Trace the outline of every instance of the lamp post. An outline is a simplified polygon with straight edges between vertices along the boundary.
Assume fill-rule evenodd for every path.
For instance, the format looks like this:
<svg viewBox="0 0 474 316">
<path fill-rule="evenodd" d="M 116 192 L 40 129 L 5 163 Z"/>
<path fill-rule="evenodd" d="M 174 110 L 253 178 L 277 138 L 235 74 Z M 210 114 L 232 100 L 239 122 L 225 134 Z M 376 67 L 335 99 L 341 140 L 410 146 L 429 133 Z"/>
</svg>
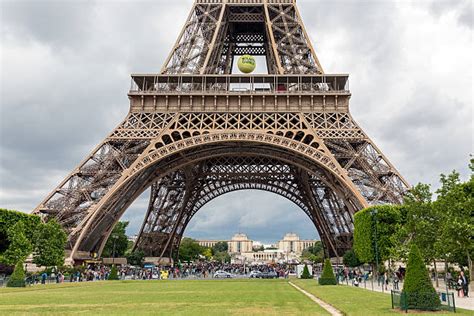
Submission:
<svg viewBox="0 0 474 316">
<path fill-rule="evenodd" d="M 118 236 L 114 234 L 113 236 L 112 234 L 113 242 L 113 257 L 112 263 L 114 266 L 115 252 L 116 241 L 118 238 Z"/>
<path fill-rule="evenodd" d="M 377 210 L 372 210 L 371 213 L 373 220 L 375 221 L 374 230 L 375 249 L 376 269 L 377 283 L 379 283 L 378 268 L 379 263 L 378 259 L 378 253 L 377 234 Z M 384 286 L 382 283 L 382 291 L 383 293 Z"/>
</svg>

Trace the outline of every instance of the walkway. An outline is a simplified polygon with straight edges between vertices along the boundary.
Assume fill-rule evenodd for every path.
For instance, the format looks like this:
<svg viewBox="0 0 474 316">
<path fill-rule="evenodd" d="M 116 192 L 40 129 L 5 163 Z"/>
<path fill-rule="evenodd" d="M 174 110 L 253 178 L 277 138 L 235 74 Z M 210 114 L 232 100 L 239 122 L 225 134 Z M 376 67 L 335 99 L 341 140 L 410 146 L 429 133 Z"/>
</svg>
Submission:
<svg viewBox="0 0 474 316">
<path fill-rule="evenodd" d="M 449 290 L 450 293 L 454 293 L 456 307 L 470 310 L 474 310 L 474 293 L 470 293 L 470 297 L 466 298 L 461 298 L 457 296 L 457 292 L 453 290 Z M 388 291 L 382 288 L 382 286 L 377 284 L 375 281 L 373 285 L 370 280 L 366 283 L 362 282 L 359 286 L 361 288 L 365 288 L 369 290 L 372 290 L 385 293 L 390 294 L 390 292 L 393 288 L 393 284 L 388 284 Z M 444 281 L 440 280 L 438 289 L 435 287 L 438 292 L 446 292 L 446 287 Z M 353 286 L 351 281 L 349 281 L 348 284 L 346 282 L 340 283 L 344 285 Z M 403 288 L 403 283 L 399 283 L 399 289 L 402 290 Z"/>
<path fill-rule="evenodd" d="M 332 315 L 335 316 L 343 316 L 343 313 L 341 312 L 331 305 L 323 301 L 316 297 L 312 294 L 304 290 L 291 282 L 288 282 L 289 284 L 308 297 L 316 303 L 322 307 Z"/>
</svg>

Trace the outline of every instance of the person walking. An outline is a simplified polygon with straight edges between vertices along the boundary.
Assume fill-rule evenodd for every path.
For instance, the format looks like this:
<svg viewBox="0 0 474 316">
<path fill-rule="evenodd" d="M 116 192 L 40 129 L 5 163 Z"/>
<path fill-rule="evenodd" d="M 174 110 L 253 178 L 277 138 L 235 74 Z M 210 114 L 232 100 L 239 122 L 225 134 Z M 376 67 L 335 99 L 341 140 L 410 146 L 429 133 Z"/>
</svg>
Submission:
<svg viewBox="0 0 474 316">
<path fill-rule="evenodd" d="M 463 293 L 465 297 L 470 297 L 468 296 L 469 286 L 469 282 L 467 277 L 465 275 L 463 270 L 462 272 L 461 270 L 460 275 L 462 282 L 462 287 Z"/>
</svg>

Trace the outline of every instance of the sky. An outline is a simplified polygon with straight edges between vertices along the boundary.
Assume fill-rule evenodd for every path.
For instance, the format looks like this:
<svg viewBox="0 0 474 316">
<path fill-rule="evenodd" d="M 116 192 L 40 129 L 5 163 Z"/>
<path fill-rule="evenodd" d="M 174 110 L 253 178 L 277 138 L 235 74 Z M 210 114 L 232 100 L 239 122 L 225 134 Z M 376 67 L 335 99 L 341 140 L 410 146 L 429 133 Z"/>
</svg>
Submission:
<svg viewBox="0 0 474 316">
<path fill-rule="evenodd" d="M 131 73 L 158 73 L 185 21 L 192 4 L 192 0 L 102 0 L 0 0 L 0 207 L 29 212 L 115 128 L 128 112 L 128 93 Z M 473 151 L 473 3 L 469 0 L 412 0 L 387 1 L 363 0 L 297 0 L 298 5 L 311 40 L 326 73 L 350 73 L 351 111 L 356 120 L 410 183 L 428 183 L 437 189 L 439 175 L 455 169 L 467 180 L 469 158 Z M 264 242 L 275 242 L 288 232 L 296 232 L 303 238 L 317 238 L 316 230 L 304 213 L 290 202 L 276 195 L 254 191 L 241 191 L 227 194 L 208 203 L 193 219 L 186 231 L 186 235 L 197 238 L 229 239 L 235 232 L 246 232 L 250 238 Z M 139 229 L 147 206 L 146 192 L 126 212 L 123 219 L 130 221 L 128 233 L 133 235 Z"/>
</svg>

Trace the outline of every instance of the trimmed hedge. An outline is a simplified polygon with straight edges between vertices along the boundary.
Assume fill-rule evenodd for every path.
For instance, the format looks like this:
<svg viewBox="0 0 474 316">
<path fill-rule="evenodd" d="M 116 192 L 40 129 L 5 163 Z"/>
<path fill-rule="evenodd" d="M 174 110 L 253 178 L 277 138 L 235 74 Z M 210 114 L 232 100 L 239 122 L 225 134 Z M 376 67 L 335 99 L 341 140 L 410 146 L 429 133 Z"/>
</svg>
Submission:
<svg viewBox="0 0 474 316">
<path fill-rule="evenodd" d="M 312 279 L 312 275 L 309 272 L 308 266 L 305 264 L 301 277 L 301 279 Z"/>
<path fill-rule="evenodd" d="M 10 277 L 7 283 L 7 287 L 24 287 L 26 286 L 25 279 L 25 273 L 22 262 L 18 262 L 15 267 L 15 269 L 13 273 Z"/>
<path fill-rule="evenodd" d="M 108 280 L 119 280 L 117 269 L 115 265 L 113 265 L 111 269 L 111 271 L 109 275 Z"/>
<path fill-rule="evenodd" d="M 391 239 L 392 236 L 396 231 L 397 224 L 401 222 L 401 206 L 395 205 L 380 205 L 367 208 L 358 212 L 354 216 L 354 244 L 353 246 L 355 253 L 361 262 L 366 263 L 372 263 L 376 262 L 375 249 L 375 221 L 377 224 L 377 247 L 379 260 L 380 262 L 388 259 L 390 249 L 393 245 Z M 371 214 L 375 211 L 376 215 Z"/>
<path fill-rule="evenodd" d="M 428 271 L 423 261 L 420 251 L 417 246 L 412 244 L 408 260 L 405 281 L 402 293 L 406 294 L 407 305 L 408 309 L 429 310 L 439 310 L 441 305 L 440 300 L 431 282 Z"/>
<path fill-rule="evenodd" d="M 9 244 L 7 231 L 10 227 L 14 226 L 17 222 L 21 220 L 25 225 L 25 235 L 33 244 L 34 234 L 37 228 L 41 221 L 40 217 L 12 210 L 0 209 L 0 254 L 4 252 L 8 248 Z"/>
<path fill-rule="evenodd" d="M 324 264 L 323 271 L 320 278 L 319 279 L 319 284 L 322 285 L 337 285 L 337 283 L 332 267 L 331 263 L 329 259 L 326 259 Z"/>
</svg>

